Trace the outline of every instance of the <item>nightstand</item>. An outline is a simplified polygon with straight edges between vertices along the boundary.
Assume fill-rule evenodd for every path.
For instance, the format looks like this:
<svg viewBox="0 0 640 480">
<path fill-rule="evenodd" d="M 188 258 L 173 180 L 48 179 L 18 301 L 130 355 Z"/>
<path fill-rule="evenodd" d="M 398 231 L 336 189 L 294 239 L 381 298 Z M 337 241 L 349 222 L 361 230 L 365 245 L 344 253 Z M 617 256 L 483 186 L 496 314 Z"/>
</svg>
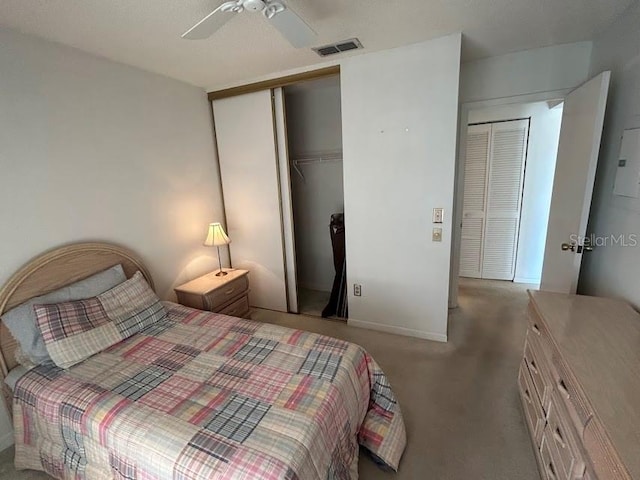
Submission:
<svg viewBox="0 0 640 480">
<path fill-rule="evenodd" d="M 249 285 L 248 271 L 237 269 L 222 269 L 228 273 L 223 276 L 215 276 L 216 271 L 202 276 L 175 288 L 179 303 L 185 306 L 219 313 L 231 316 L 248 318 L 250 312 L 248 299 Z"/>
</svg>

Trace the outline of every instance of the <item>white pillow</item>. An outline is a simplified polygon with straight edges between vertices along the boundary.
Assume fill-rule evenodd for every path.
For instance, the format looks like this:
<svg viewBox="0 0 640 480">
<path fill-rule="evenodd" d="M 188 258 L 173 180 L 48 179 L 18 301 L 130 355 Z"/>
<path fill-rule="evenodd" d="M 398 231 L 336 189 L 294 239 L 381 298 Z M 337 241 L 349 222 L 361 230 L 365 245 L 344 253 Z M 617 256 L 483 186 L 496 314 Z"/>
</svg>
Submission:
<svg viewBox="0 0 640 480">
<path fill-rule="evenodd" d="M 48 353 L 41 334 L 33 308 L 34 304 L 47 304 L 78 300 L 94 297 L 125 281 L 126 277 L 121 265 L 116 265 L 106 270 L 42 296 L 35 297 L 3 314 L 1 318 L 19 344 L 24 355 L 35 364 L 47 363 L 52 361 Z"/>
</svg>

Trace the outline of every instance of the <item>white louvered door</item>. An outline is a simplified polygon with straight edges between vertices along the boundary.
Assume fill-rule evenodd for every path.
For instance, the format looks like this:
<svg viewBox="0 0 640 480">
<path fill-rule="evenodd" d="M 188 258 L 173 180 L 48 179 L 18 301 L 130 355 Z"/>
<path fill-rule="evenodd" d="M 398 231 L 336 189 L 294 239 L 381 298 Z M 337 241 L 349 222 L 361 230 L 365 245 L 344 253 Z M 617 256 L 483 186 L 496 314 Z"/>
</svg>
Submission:
<svg viewBox="0 0 640 480">
<path fill-rule="evenodd" d="M 487 205 L 482 266 L 482 278 L 505 280 L 513 280 L 515 272 L 515 265 L 522 198 L 523 179 L 528 137 L 529 120 L 518 120 L 508 122 L 494 123 L 492 127 L 487 195 Z"/>
<path fill-rule="evenodd" d="M 490 124 L 468 126 L 467 145 L 464 178 L 463 219 L 462 227 L 460 261 L 460 275 L 465 277 L 482 278 L 482 253 L 485 215 L 486 192 L 491 128 Z"/>
<path fill-rule="evenodd" d="M 469 126 L 467 138 L 467 155 L 465 167 L 460 275 L 467 277 L 506 280 L 514 279 L 521 208 L 524 171 L 528 140 L 529 120 L 515 120 L 504 122 Z"/>
</svg>

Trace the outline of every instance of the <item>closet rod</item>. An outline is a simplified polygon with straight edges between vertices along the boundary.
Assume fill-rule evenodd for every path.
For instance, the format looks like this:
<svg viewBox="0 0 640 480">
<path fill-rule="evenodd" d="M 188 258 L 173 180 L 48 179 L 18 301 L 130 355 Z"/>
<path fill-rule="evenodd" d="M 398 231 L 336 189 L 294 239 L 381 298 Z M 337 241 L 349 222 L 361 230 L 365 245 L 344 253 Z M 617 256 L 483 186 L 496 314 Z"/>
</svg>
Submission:
<svg viewBox="0 0 640 480">
<path fill-rule="evenodd" d="M 313 154 L 306 154 L 295 157 L 293 157 L 291 161 L 300 165 L 310 164 L 315 163 L 322 163 L 340 161 L 342 160 L 342 151 L 336 151 L 334 152 L 328 152 Z"/>
<path fill-rule="evenodd" d="M 304 176 L 300 168 L 302 166 L 314 164 L 341 162 L 342 160 L 342 151 L 334 151 L 325 153 L 309 154 L 303 155 L 291 159 L 291 164 L 303 181 L 306 181 Z"/>
</svg>

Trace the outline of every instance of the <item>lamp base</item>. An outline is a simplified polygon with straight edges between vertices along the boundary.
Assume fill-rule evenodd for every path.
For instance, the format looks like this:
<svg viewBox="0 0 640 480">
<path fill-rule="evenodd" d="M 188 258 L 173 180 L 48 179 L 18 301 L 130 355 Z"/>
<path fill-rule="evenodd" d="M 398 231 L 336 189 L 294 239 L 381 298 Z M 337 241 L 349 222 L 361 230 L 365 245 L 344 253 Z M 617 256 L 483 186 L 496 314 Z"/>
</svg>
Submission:
<svg viewBox="0 0 640 480">
<path fill-rule="evenodd" d="M 219 277 L 221 277 L 227 275 L 227 272 L 223 271 L 222 269 L 222 265 L 220 257 L 220 248 L 218 245 L 217 247 L 218 260 L 219 268 L 219 273 L 218 271 L 215 275 Z"/>
</svg>

